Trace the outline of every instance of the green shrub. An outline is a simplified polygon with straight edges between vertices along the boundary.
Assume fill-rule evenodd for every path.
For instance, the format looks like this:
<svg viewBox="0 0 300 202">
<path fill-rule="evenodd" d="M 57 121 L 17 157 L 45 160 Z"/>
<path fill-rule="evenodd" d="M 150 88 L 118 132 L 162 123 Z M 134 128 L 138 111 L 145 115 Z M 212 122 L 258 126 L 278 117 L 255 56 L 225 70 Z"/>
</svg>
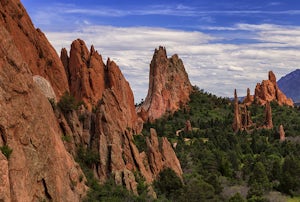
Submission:
<svg viewBox="0 0 300 202">
<path fill-rule="evenodd" d="M 165 169 L 159 173 L 158 179 L 153 182 L 154 186 L 158 194 L 164 195 L 169 199 L 173 197 L 180 192 L 178 191 L 181 190 L 183 186 L 181 180 L 173 170 L 169 168 L 167 168 Z"/>
<path fill-rule="evenodd" d="M 1 147 L 0 148 L 1 152 L 5 155 L 8 160 L 10 156 L 13 150 L 9 147 L 9 146 L 5 145 Z"/>
<path fill-rule="evenodd" d="M 60 108 L 63 113 L 67 113 L 73 111 L 73 110 L 77 110 L 78 108 L 82 103 L 83 102 L 80 102 L 76 101 L 76 100 L 69 92 L 65 92 L 58 103 L 57 104 L 59 108 Z"/>
<path fill-rule="evenodd" d="M 66 142 L 71 142 L 71 136 L 69 135 L 62 135 L 62 140 Z"/>
</svg>

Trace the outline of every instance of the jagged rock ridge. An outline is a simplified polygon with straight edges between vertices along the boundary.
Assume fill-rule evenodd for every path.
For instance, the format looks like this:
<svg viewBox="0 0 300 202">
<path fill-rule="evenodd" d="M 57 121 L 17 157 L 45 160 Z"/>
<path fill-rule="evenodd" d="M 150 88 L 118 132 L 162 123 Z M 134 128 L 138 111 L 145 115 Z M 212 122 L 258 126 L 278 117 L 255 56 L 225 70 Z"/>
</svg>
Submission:
<svg viewBox="0 0 300 202">
<path fill-rule="evenodd" d="M 192 91 L 192 87 L 182 61 L 176 54 L 168 59 L 167 56 L 166 49 L 160 46 L 159 49 L 155 50 L 150 66 L 149 79 L 149 87 L 147 96 L 144 102 L 141 106 L 137 108 L 139 115 L 145 121 L 149 120 L 152 121 L 160 117 L 167 112 L 173 112 L 177 110 L 181 107 L 185 105 L 189 100 L 189 96 Z"/>
<path fill-rule="evenodd" d="M 141 131 L 143 122 L 137 116 L 134 104 L 133 94 L 128 82 L 126 81 L 119 68 L 113 61 L 108 60 L 106 65 L 102 62 L 102 58 L 92 46 L 90 53 L 82 40 L 78 39 L 71 44 L 70 58 L 65 49 L 62 50 L 61 58 L 67 73 L 71 92 L 76 98 L 85 102 L 89 109 L 94 108 L 93 112 L 85 112 L 94 114 L 95 120 L 90 122 L 93 126 L 87 128 L 95 128 L 95 131 L 89 130 L 90 141 L 87 144 L 93 151 L 98 153 L 100 157 L 99 162 L 94 167 L 94 172 L 101 183 L 105 182 L 109 177 L 114 176 L 115 182 L 123 185 L 137 194 L 137 185 L 133 172 L 138 171 L 145 177 L 147 183 L 151 184 L 161 170 L 167 167 L 171 168 L 181 177 L 182 173 L 180 164 L 168 140 L 164 139 L 162 145 L 149 143 L 157 141 L 157 136 L 151 136 L 151 141 L 146 145 L 151 148 L 151 152 L 144 152 L 140 153 L 133 142 L 133 136 Z M 82 129 L 74 133 L 79 135 L 73 139 L 81 139 Z M 156 160 L 149 160 L 154 158 Z"/>
<path fill-rule="evenodd" d="M 64 69 L 62 64 L 56 52 L 40 29 L 35 29 L 33 24 L 25 9 L 19 0 L 2 0 L 0 2 L 1 6 L 0 11 L 0 25 L 5 28 L 8 32 L 23 59 L 28 65 L 32 74 L 35 75 L 39 75 L 47 79 L 51 84 L 56 94 L 58 99 L 63 93 L 69 90 L 68 83 Z"/>
<path fill-rule="evenodd" d="M 0 114 L 0 146 L 9 146 L 13 151 L 9 159 L 0 152 L 0 199 L 7 201 L 38 201 L 42 200 L 57 201 L 80 201 L 86 193 L 85 178 L 78 164 L 73 159 L 79 146 L 95 151 L 100 155 L 99 163 L 94 164 L 94 172 L 101 183 L 113 175 L 116 182 L 137 193 L 134 172 L 139 171 L 149 184 L 153 181 L 161 170 L 168 167 L 172 169 L 181 177 L 182 171 L 179 162 L 171 145 L 165 137 L 161 144 L 157 144 L 158 140 L 152 129 L 150 139 L 147 139 L 147 151 L 139 152 L 133 141 L 133 136 L 141 131 L 143 122 L 138 118 L 135 109 L 132 90 L 116 64 L 110 60 L 104 65 L 101 57 L 93 47 L 89 52 L 82 40 L 77 40 L 72 43 L 70 57 L 64 48 L 61 55 L 61 60 L 40 30 L 36 30 L 21 3 L 17 0 L 1 1 L 0 30 L 0 63 L 3 68 L 0 71 Z M 61 112 L 55 107 L 55 103 L 50 103 L 46 98 L 60 99 L 64 93 L 68 91 L 79 100 L 83 100 L 89 109 L 82 106 L 76 111 Z M 176 55 L 168 62 L 175 66 L 183 64 Z M 184 84 L 190 92 L 191 88 L 189 82 Z M 69 137 L 69 141 L 64 141 L 62 137 Z M 186 97 L 184 92 L 182 98 L 185 102 Z M 169 94 L 165 89 L 164 94 Z M 173 105 L 169 104 L 171 110 Z"/>
</svg>

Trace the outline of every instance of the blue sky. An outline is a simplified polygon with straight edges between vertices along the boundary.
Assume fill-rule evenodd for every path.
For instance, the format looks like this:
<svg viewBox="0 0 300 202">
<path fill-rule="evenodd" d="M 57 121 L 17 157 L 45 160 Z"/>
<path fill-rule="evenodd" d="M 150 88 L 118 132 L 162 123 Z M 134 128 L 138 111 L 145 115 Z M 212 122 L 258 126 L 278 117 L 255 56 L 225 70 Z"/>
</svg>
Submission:
<svg viewBox="0 0 300 202">
<path fill-rule="evenodd" d="M 117 62 L 132 88 L 137 102 L 146 96 L 148 85 L 148 79 L 149 65 L 155 48 L 161 45 L 166 47 L 169 56 L 176 53 L 182 58 L 192 83 L 205 90 L 220 96 L 232 96 L 234 88 L 237 88 L 239 95 L 245 95 L 247 86 L 253 91 L 256 83 L 267 78 L 267 72 L 272 69 L 278 78 L 300 67 L 300 0 L 281 0 L 277 1 L 263 0 L 227 0 L 159 1 L 155 0 L 149 1 L 125 1 L 109 0 L 96 1 L 88 0 L 82 1 L 76 0 L 52 1 L 21 0 L 36 26 L 42 29 L 58 52 L 63 47 L 69 48 L 72 41 L 78 38 L 84 39 L 89 47 L 92 43 L 105 60 L 108 56 Z"/>
</svg>

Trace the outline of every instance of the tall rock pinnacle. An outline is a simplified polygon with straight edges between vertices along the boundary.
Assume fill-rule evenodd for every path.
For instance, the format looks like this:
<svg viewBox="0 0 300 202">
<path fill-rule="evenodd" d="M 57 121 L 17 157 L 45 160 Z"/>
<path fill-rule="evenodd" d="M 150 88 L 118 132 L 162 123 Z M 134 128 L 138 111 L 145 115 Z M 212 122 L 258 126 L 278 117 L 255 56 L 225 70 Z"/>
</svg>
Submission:
<svg viewBox="0 0 300 202">
<path fill-rule="evenodd" d="M 189 96 L 192 91 L 192 85 L 191 85 L 187 74 L 184 67 L 182 60 L 178 58 L 178 55 L 174 55 L 168 59 L 167 56 L 166 49 L 160 46 L 159 49 L 155 50 L 150 66 L 149 79 L 149 87 L 147 96 L 143 104 L 137 109 L 138 113 L 142 113 L 144 115 L 140 117 L 142 117 L 146 122 L 145 117 L 151 121 L 161 117 L 164 113 L 169 112 L 173 112 L 177 110 L 182 106 L 186 104 L 189 100 Z"/>
<path fill-rule="evenodd" d="M 234 118 L 232 126 L 234 132 L 238 132 L 241 128 L 241 118 L 239 106 L 237 94 L 236 89 L 234 91 Z"/>
<path fill-rule="evenodd" d="M 78 100 L 83 100 L 91 111 L 92 106 L 96 106 L 98 101 L 102 98 L 102 95 L 105 88 L 105 65 L 103 62 L 101 55 L 99 55 L 97 51 L 94 50 L 93 45 L 89 51 L 86 45 L 83 40 L 77 39 L 71 44 L 70 57 L 68 57 L 66 50 L 62 48 L 61 55 L 61 59 L 65 69 L 68 78 L 70 89 L 71 94 Z"/>
</svg>

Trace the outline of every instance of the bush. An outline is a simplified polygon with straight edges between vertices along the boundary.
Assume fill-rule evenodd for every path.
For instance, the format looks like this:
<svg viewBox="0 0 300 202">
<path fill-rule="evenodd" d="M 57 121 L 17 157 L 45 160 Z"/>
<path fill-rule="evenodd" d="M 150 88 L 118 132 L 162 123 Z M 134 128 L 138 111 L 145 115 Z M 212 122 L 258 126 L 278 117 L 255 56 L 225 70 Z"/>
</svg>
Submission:
<svg viewBox="0 0 300 202">
<path fill-rule="evenodd" d="M 168 199 L 175 195 L 183 186 L 181 180 L 173 170 L 169 168 L 167 168 L 160 172 L 157 180 L 154 181 L 154 187 L 155 187 L 158 194 L 165 195 Z"/>
<path fill-rule="evenodd" d="M 5 145 L 1 147 L 0 148 L 0 149 L 4 156 L 5 156 L 8 160 L 10 156 L 13 150 L 9 147 L 9 146 Z"/>
<path fill-rule="evenodd" d="M 68 92 L 65 92 L 58 103 L 57 104 L 59 108 L 60 108 L 63 113 L 67 113 L 73 111 L 73 110 L 77 110 L 81 103 L 82 105 L 82 102 L 75 101 L 77 100 Z"/>
</svg>

